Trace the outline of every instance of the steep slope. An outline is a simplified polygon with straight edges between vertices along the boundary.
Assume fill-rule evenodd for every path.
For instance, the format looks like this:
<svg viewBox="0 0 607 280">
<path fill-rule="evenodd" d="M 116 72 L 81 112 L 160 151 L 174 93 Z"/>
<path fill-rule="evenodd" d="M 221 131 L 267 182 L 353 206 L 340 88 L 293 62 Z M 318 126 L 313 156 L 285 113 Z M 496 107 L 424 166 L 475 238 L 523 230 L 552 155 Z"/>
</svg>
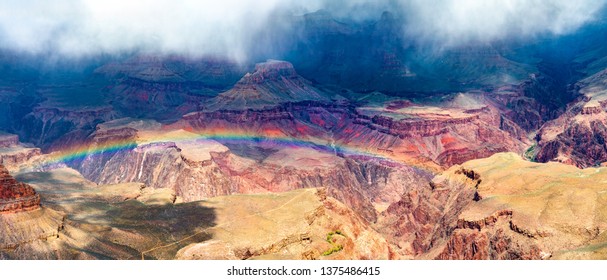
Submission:
<svg viewBox="0 0 607 280">
<path fill-rule="evenodd" d="M 96 69 L 94 73 L 110 81 L 104 90 L 109 95 L 116 110 L 126 116 L 152 118 L 161 122 L 165 122 L 176 119 L 187 113 L 200 109 L 200 103 L 204 102 L 234 83 L 243 72 L 240 66 L 228 60 L 224 59 L 205 57 L 196 59 L 183 56 L 140 55 L 121 61 L 108 63 Z"/>
<path fill-rule="evenodd" d="M 42 104 L 34 109 L 22 119 L 22 126 L 20 134 L 24 140 L 30 142 L 46 151 L 59 149 L 80 143 L 92 132 L 97 124 L 117 118 L 117 114 L 112 107 L 106 106 L 82 107 L 62 107 L 62 105 Z"/>
<path fill-rule="evenodd" d="M 173 190 L 182 201 L 194 201 L 210 197 L 240 193 L 280 192 L 303 188 L 326 187 L 329 194 L 354 209 L 369 221 L 376 221 L 376 208 L 394 202 L 406 185 L 426 181 L 430 175 L 427 171 L 375 158 L 370 159 L 341 156 L 311 143 L 306 146 L 287 145 L 268 139 L 234 141 L 218 139 L 209 139 L 202 135 L 181 130 L 154 129 L 158 124 L 133 120 L 120 120 L 99 127 L 88 143 L 86 157 L 67 162 L 89 179 L 100 184 L 112 184 L 130 182 L 141 182 L 153 188 L 164 188 Z M 114 149 L 112 144 L 121 143 L 120 149 Z"/>
<path fill-rule="evenodd" d="M 9 169 L 16 168 L 21 165 L 26 163 L 33 158 L 42 155 L 40 149 L 27 146 L 22 143 L 20 143 L 18 135 L 10 134 L 0 131 L 0 164 Z"/>
<path fill-rule="evenodd" d="M 485 159 L 473 160 L 451 168 L 433 179 L 429 187 L 411 191 L 403 197 L 402 201 L 392 205 L 379 221 L 395 238 L 402 250 L 411 251 L 421 258 L 454 259 L 528 259 L 553 258 L 604 258 L 607 204 L 603 198 L 607 173 L 604 168 L 579 169 L 575 167 L 559 163 L 542 164 L 525 161 L 518 155 L 510 153 L 501 153 Z"/>
<path fill-rule="evenodd" d="M 220 94 L 209 102 L 206 108 L 213 110 L 263 109 L 265 107 L 272 107 L 289 102 L 295 102 L 307 100 L 324 101 L 329 101 L 326 95 L 313 87 L 311 83 L 297 74 L 291 63 L 284 61 L 269 60 L 266 62 L 256 64 L 254 72 L 248 73 L 235 84 L 233 88 Z"/>
<path fill-rule="evenodd" d="M 24 211 L 34 210 L 40 208 L 40 195 L 30 186 L 14 179 L 5 168 L 3 165 L 0 165 L 0 214 L 10 213 Z"/>
<path fill-rule="evenodd" d="M 575 87 L 580 96 L 576 101 L 569 105 L 566 112 L 558 118 L 544 125 L 538 133 L 537 137 L 538 143 L 537 152 L 535 159 L 540 162 L 557 161 L 575 165 L 579 167 L 586 167 L 599 165 L 607 160 L 607 148 L 605 139 L 607 139 L 607 115 L 606 111 L 607 105 L 607 69 L 600 72 L 577 83 Z"/>
</svg>

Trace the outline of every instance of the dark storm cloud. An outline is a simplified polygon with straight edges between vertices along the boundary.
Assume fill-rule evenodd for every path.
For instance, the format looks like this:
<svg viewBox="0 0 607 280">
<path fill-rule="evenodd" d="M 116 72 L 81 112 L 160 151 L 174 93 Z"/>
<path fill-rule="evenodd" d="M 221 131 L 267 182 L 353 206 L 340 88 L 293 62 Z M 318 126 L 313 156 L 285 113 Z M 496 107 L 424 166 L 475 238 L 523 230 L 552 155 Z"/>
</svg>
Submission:
<svg viewBox="0 0 607 280">
<path fill-rule="evenodd" d="M 489 41 L 510 36 L 532 36 L 545 33 L 562 34 L 570 32 L 596 18 L 598 11 L 605 5 L 605 0 L 596 1 L 586 0 L 505 0 L 501 1 L 481 0 L 386 0 L 382 1 L 360 0 L 341 1 L 321 0 L 304 1 L 288 0 L 232 0 L 212 1 L 186 0 L 182 1 L 164 0 L 20 0 L 22 1 L 0 1 L 0 47 L 28 53 L 50 53 L 71 56 L 81 56 L 137 50 L 198 55 L 213 54 L 224 55 L 240 60 L 246 59 L 247 51 L 252 44 L 265 44 L 254 36 L 262 30 L 273 27 L 268 25 L 269 19 L 279 13 L 301 14 L 325 8 L 341 19 L 360 20 L 377 19 L 383 10 L 390 10 L 400 15 L 404 22 L 407 35 L 447 47 L 472 41 Z"/>
</svg>

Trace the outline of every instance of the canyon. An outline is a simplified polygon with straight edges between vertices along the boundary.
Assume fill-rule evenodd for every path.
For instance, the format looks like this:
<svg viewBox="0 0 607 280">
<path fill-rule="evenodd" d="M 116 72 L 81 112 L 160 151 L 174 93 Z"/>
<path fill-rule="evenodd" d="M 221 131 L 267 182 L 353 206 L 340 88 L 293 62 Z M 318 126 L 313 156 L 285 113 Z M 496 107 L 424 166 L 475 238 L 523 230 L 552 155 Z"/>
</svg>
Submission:
<svg viewBox="0 0 607 280">
<path fill-rule="evenodd" d="M 607 103 L 605 95 L 607 74 L 604 70 L 576 83 L 575 89 L 580 95 L 577 100 L 569 105 L 565 113 L 543 126 L 537 136 L 538 144 L 535 159 L 541 162 L 554 161 L 563 162 L 581 167 L 598 166 L 607 159 L 607 148 L 604 140 L 607 135 L 605 113 Z"/>
<path fill-rule="evenodd" d="M 568 35 L 536 37 L 525 43 L 519 41 L 464 45 L 435 50 L 409 38 L 395 13 L 383 12 L 375 20 L 352 23 L 323 10 L 284 18 L 266 30 L 264 40 L 274 45 L 273 50 L 251 49 L 248 61 L 213 55 L 197 56 L 139 51 L 47 64 L 40 58 L 0 51 L 1 75 L 0 80 L 0 259 L 141 259 L 226 260 L 267 259 L 328 260 L 369 259 L 477 260 L 606 259 L 607 233 L 607 53 L 603 40 L 606 28 L 600 24 Z"/>
</svg>

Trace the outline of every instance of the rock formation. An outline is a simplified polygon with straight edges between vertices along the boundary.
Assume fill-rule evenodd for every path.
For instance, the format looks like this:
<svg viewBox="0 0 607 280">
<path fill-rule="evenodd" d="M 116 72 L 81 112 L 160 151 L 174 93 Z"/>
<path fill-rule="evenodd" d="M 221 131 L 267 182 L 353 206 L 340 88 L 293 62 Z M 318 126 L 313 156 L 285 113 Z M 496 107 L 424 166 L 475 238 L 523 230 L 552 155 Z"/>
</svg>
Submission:
<svg viewBox="0 0 607 280">
<path fill-rule="evenodd" d="M 605 255 L 603 234 L 607 230 L 602 213 L 607 206 L 600 197 L 606 186 L 602 182 L 607 174 L 605 168 L 593 170 L 578 168 L 560 163 L 541 164 L 525 161 L 518 155 L 511 153 L 500 153 L 488 158 L 469 161 L 459 166 L 455 166 L 435 177 L 428 186 L 423 186 L 407 191 L 401 200 L 391 205 L 381 216 L 378 223 L 380 230 L 392 237 L 391 241 L 402 255 L 410 254 L 421 259 L 510 259 L 583 258 L 588 255 L 596 257 Z"/>
<path fill-rule="evenodd" d="M 513 151 L 522 152 L 529 142 L 525 132 L 501 113 L 500 109 L 488 101 L 474 106 L 463 105 L 455 107 L 440 108 L 421 105 L 405 108 L 389 109 L 390 103 L 380 106 L 357 108 L 347 104 L 306 101 L 304 102 L 288 103 L 269 109 L 254 109 L 203 111 L 185 115 L 182 120 L 170 127 L 199 131 L 231 130 L 246 133 L 263 135 L 268 133 L 300 139 L 322 139 L 325 144 L 332 142 L 358 148 L 411 164 L 439 169 L 476 158 L 488 156 L 496 152 Z M 484 98 L 479 94 L 472 94 L 470 98 Z"/>
<path fill-rule="evenodd" d="M 12 177 L 4 167 L 5 166 L 0 165 L 0 214 L 11 213 L 23 211 L 27 211 L 37 209 L 40 207 L 40 195 L 30 186 L 24 183 L 19 182 Z"/>
<path fill-rule="evenodd" d="M 88 108 L 70 108 L 54 107 L 46 105 L 37 107 L 22 120 L 23 124 L 22 134 L 24 141 L 30 142 L 43 149 L 43 151 L 56 150 L 76 145 L 80 143 L 93 131 L 97 124 L 117 118 L 117 113 L 109 106 L 100 106 Z"/>
<path fill-rule="evenodd" d="M 536 137 L 538 142 L 535 159 L 540 162 L 557 161 L 575 165 L 582 168 L 600 165 L 607 160 L 607 147 L 605 143 L 607 136 L 607 69 L 577 83 L 575 87 L 580 97 L 568 106 L 567 111 L 556 119 L 549 122 L 541 128 Z"/>
<path fill-rule="evenodd" d="M 328 101 L 329 99 L 325 94 L 312 86 L 312 83 L 306 80 L 297 74 L 291 63 L 284 61 L 268 60 L 267 62 L 256 64 L 254 72 L 248 73 L 237 82 L 232 89 L 222 93 L 211 100 L 209 104 L 205 107 L 211 110 L 233 110 L 262 109 L 266 107 L 274 107 L 283 103 L 309 100 L 320 101 Z"/>
<path fill-rule="evenodd" d="M 0 165 L 4 165 L 5 168 L 16 168 L 21 165 L 26 163 L 33 158 L 41 155 L 41 152 L 39 148 L 34 148 L 26 146 L 19 142 L 19 137 L 16 135 L 5 133 L 0 131 Z"/>
<path fill-rule="evenodd" d="M 18 145 L 19 143 L 19 139 L 18 135 L 9 134 L 4 132 L 0 131 L 0 148 L 4 148 Z"/>
<path fill-rule="evenodd" d="M 126 116 L 152 118 L 164 122 L 177 119 L 183 115 L 200 109 L 200 103 L 206 103 L 208 99 L 232 85 L 237 81 L 244 71 L 234 62 L 224 59 L 211 58 L 207 57 L 198 59 L 178 56 L 139 55 L 120 62 L 110 62 L 96 69 L 96 74 L 112 81 L 104 90 L 112 96 L 112 103 L 116 110 Z"/>
<path fill-rule="evenodd" d="M 395 201 L 406 185 L 427 181 L 429 173 L 419 169 L 398 164 L 392 165 L 377 159 L 362 160 L 353 158 L 344 158 L 329 152 L 308 147 L 283 147 L 269 141 L 240 145 L 223 144 L 213 140 L 173 141 L 169 139 L 196 139 L 196 134 L 180 130 L 168 131 L 137 129 L 136 121 L 130 126 L 110 125 L 100 128 L 94 135 L 90 149 L 94 151 L 108 141 L 132 142 L 132 146 L 119 151 L 95 152 L 83 159 L 70 163 L 88 179 L 101 184 L 112 184 L 128 182 L 141 182 L 153 188 L 167 188 L 173 190 L 183 201 L 194 201 L 211 197 L 240 193 L 281 192 L 304 188 L 326 187 L 329 194 L 357 211 L 369 221 L 375 221 L 377 213 L 373 205 L 388 204 Z"/>
</svg>

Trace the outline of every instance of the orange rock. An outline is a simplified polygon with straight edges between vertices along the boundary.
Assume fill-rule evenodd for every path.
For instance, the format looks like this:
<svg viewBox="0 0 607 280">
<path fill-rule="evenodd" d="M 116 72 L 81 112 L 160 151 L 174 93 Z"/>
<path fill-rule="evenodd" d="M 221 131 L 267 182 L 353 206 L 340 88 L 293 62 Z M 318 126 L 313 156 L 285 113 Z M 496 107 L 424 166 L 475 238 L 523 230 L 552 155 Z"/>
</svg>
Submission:
<svg viewBox="0 0 607 280">
<path fill-rule="evenodd" d="M 24 183 L 19 182 L 13 178 L 5 168 L 0 164 L 0 213 L 6 213 L 30 210 L 38 209 L 40 205 L 40 197 L 32 187 Z"/>
</svg>

